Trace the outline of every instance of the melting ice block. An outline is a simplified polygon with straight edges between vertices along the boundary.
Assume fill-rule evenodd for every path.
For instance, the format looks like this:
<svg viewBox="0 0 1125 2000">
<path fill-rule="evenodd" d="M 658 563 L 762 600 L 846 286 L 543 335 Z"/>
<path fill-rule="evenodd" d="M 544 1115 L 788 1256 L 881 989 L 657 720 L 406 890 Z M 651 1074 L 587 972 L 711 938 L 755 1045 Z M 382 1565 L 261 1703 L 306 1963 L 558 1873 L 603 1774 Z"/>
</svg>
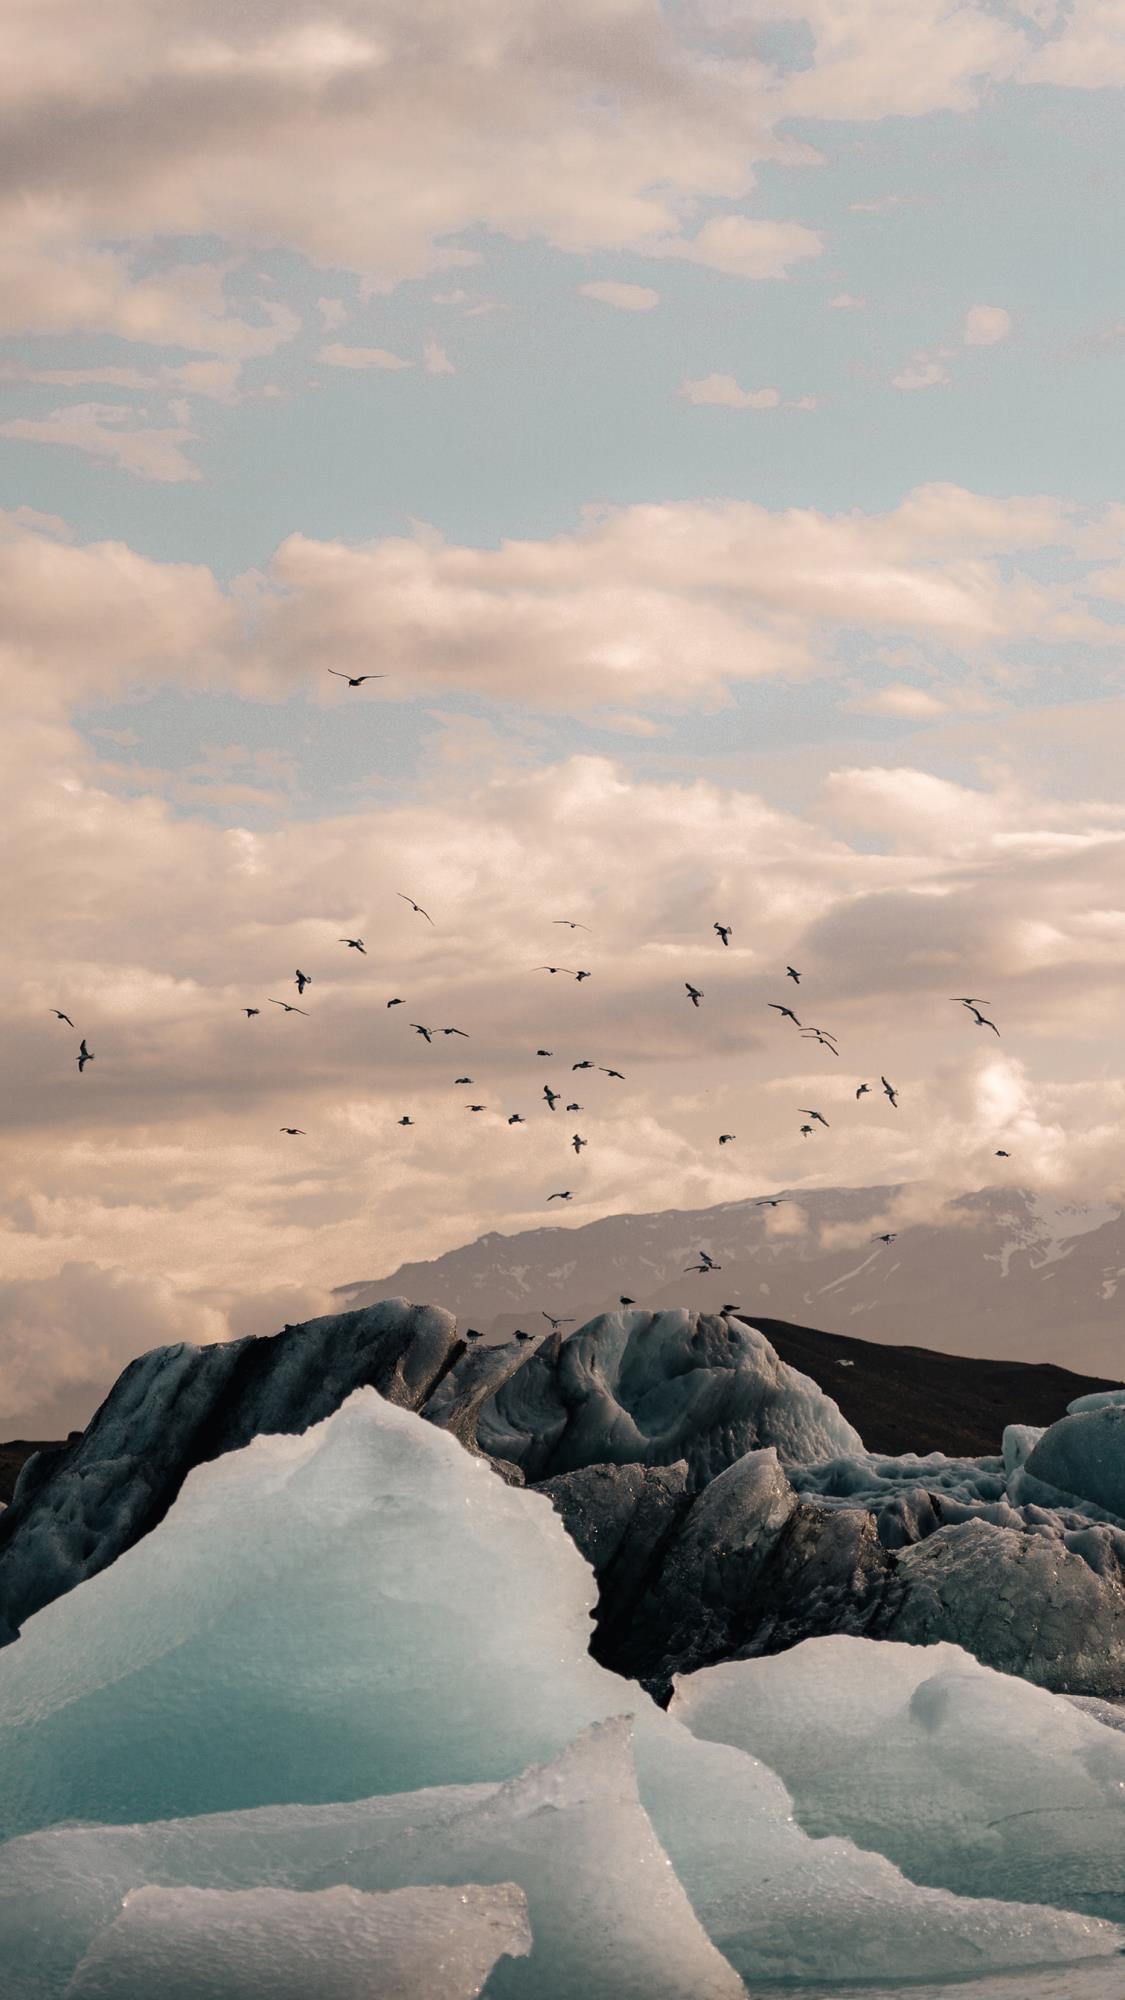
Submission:
<svg viewBox="0 0 1125 2000">
<path fill-rule="evenodd" d="M 526 1953 L 531 1946 L 522 1893 L 510 1884 L 494 1888 L 412 1888 L 375 1896 L 340 1887 L 311 1894 L 261 1888 L 238 1893 L 146 1887 L 129 1894 L 120 1913 L 80 1965 L 66 1991 L 69 2000 L 223 2000 L 397 2000 L 476 2000 L 498 1957 Z"/>
<path fill-rule="evenodd" d="M 768 1761 L 789 1786 L 803 1826 L 813 1835 L 842 1834 L 893 1859 L 910 1878 L 965 1894 L 986 1894 L 1012 1901 L 1047 1902 L 1121 1921 L 1125 1916 L 1125 1737 L 1052 1694 L 983 1666 L 955 1645 L 914 1646 L 835 1635 L 805 1642 L 776 1658 L 719 1664 L 678 1680 L 672 1712 L 699 1735 L 739 1747 Z"/>
</svg>

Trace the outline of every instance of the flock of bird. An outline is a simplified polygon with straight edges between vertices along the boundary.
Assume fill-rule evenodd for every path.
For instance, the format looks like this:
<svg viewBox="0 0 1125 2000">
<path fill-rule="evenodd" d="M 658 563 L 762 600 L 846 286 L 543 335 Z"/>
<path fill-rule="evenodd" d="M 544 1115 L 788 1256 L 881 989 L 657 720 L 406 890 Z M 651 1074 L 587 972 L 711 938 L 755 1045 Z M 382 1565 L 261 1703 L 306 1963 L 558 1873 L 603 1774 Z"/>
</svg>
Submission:
<svg viewBox="0 0 1125 2000">
<path fill-rule="evenodd" d="M 836 1035 L 826 1028 L 802 1022 L 793 1007 L 775 1000 L 766 1006 L 792 1025 L 802 1039 L 812 1041 L 838 1061 L 840 1054 Z M 967 1010 L 976 1024 L 1000 1035 L 998 1025 L 980 1010 L 992 1003 L 977 996 L 951 996 L 952 1001 Z M 411 1021 L 410 1028 L 431 1047 L 435 1036 L 470 1038 L 467 1030 L 453 1025 L 436 1026 Z M 816 1107 L 797 1107 L 803 1121 L 798 1128 L 802 1138 L 813 1137 L 818 1126 L 829 1129 L 829 1119 Z M 533 968 L 553 976 L 570 976 L 580 985 L 593 976 L 590 970 L 547 963 Z M 611 1079 L 626 1081 L 621 1070 L 584 1058 L 571 1063 L 571 1072 L 596 1071 Z M 369 674 L 355 676 L 326 669 L 353 689 L 388 676 Z M 701 1249 L 697 1261 L 684 1271 L 706 1275 L 722 1269 Z M 394 893 L 409 905 L 411 912 L 436 928 L 433 915 L 411 896 L 401 891 Z M 705 990 L 685 979 L 684 988 L 689 1004 L 697 1011 L 706 997 Z M 287 1013 L 309 1018 L 309 1009 L 269 995 L 269 1003 Z M 553 1115 L 563 1095 L 547 1082 L 541 1093 L 547 1112 Z M 711 928 L 725 951 L 734 933 L 732 924 L 715 921 Z M 312 975 L 298 967 L 293 975 L 299 1001 L 313 983 Z M 83 1035 L 76 1060 L 80 1075 L 95 1058 Z M 337 940 L 346 950 L 367 956 L 364 939 L 348 935 Z M 898 1089 L 882 1074 L 879 1080 L 883 1094 L 894 1109 L 898 1109 Z M 565 916 L 551 919 L 556 926 L 589 933 L 590 926 Z M 577 1159 L 589 1141 L 576 1130 L 568 1140 Z M 552 1191 L 546 1202 L 569 1202 L 575 1193 L 570 1187 Z M 308 1136 L 305 1129 L 286 1123 L 278 1131 L 288 1137 Z M 775 1208 L 790 1197 L 779 1195 L 761 1198 L 757 1206 Z M 785 976 L 799 989 L 803 973 L 786 963 Z M 855 1090 L 856 1102 L 872 1092 L 873 1084 L 861 1080 Z M 735 1142 L 737 1134 L 725 1131 L 717 1136 L 721 1148 Z M 889 1246 L 897 1233 L 889 1230 L 870 1239 Z M 246 1005 L 241 1009 L 248 1021 L 260 1016 L 260 1006 Z M 482 1101 L 468 1101 L 465 1109 L 477 1115 L 488 1108 Z M 473 1077 L 465 1073 L 454 1080 L 454 1087 L 473 1087 Z M 543 1313 L 554 1331 L 572 1322 Z M 70 1015 L 53 1007 L 56 1018 L 77 1032 Z M 506 1115 L 509 1128 L 526 1122 L 519 1111 Z M 584 1106 L 572 1099 L 565 1104 L 566 1113 L 582 1113 Z M 415 1120 L 407 1113 L 396 1119 L 399 1127 L 414 1127 Z M 385 1001 L 387 1010 L 407 1004 L 399 995 Z M 552 1060 L 554 1051 L 539 1047 L 537 1057 Z M 1005 1149 L 996 1148 L 995 1158 L 1010 1158 Z M 632 1306 L 635 1301 L 622 1295 L 621 1306 Z M 467 1338 L 479 1337 L 475 1329 L 467 1329 Z M 531 1338 L 520 1329 L 517 1338 Z"/>
</svg>

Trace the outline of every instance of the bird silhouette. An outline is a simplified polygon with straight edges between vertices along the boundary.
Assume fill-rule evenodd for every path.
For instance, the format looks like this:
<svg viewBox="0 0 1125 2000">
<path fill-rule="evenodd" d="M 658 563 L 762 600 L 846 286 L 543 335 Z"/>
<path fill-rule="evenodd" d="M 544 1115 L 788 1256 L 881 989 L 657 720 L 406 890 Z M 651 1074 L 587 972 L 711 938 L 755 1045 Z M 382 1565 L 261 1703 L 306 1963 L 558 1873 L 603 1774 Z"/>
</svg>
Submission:
<svg viewBox="0 0 1125 2000">
<path fill-rule="evenodd" d="M 402 998 L 396 997 L 389 1000 L 385 1003 L 388 1009 L 398 1005 L 405 1004 Z"/>
<path fill-rule="evenodd" d="M 480 1331 L 474 1328 L 469 1327 L 464 1330 L 463 1338 L 467 1341 L 477 1339 L 481 1337 Z"/>
<path fill-rule="evenodd" d="M 294 974 L 295 982 L 297 986 L 299 997 L 303 997 L 303 993 L 306 986 L 312 983 L 311 977 L 299 969 L 297 969 Z"/>
<path fill-rule="evenodd" d="M 565 1107 L 568 1112 L 581 1112 L 584 1108 L 580 1103 L 574 1102 L 569 1102 Z"/>
<path fill-rule="evenodd" d="M 715 1265 L 709 1253 L 701 1249 L 697 1251 L 697 1256 L 703 1268 L 710 1269 L 718 1269 L 722 1267 Z"/>
<path fill-rule="evenodd" d="M 718 1142 L 721 1146 L 731 1142 L 736 1138 L 736 1135 L 728 1133 L 720 1134 Z"/>
<path fill-rule="evenodd" d="M 740 1306 L 726 1302 L 719 1310 L 722 1317 L 731 1316 L 743 1316 L 743 1310 Z"/>
<path fill-rule="evenodd" d="M 800 1029 L 802 1025 L 792 1009 L 780 1003 L 767 1003 L 768 1008 L 781 1014 L 783 1018 L 788 1018 Z"/>
<path fill-rule="evenodd" d="M 632 1298 L 625 1295 L 619 1295 L 619 1304 L 624 1307 L 633 1307 L 637 1302 Z"/>
<path fill-rule="evenodd" d="M 985 1005 L 992 1004 L 990 1000 L 974 996 L 950 996 L 951 1001 L 956 1001 L 968 1008 L 973 1008 Z"/>
<path fill-rule="evenodd" d="M 705 997 L 701 990 L 697 989 L 688 982 L 685 982 L 685 988 L 688 996 L 694 1007 L 698 1008 L 701 998 Z"/>
<path fill-rule="evenodd" d="M 1011 1158 L 1010 1154 L 1008 1151 L 1001 1149 L 997 1149 L 994 1157 L 1003 1158 Z"/>
<path fill-rule="evenodd" d="M 472 1085 L 473 1081 L 472 1077 L 467 1076 L 461 1076 L 454 1080 L 455 1086 L 460 1085 Z"/>
<path fill-rule="evenodd" d="M 589 931 L 590 927 L 582 923 L 567 919 L 555 919 L 551 922 L 571 928 L 573 930 L 579 928 Z"/>
<path fill-rule="evenodd" d="M 80 1043 L 80 1049 L 76 1059 L 80 1074 L 84 1072 L 86 1063 L 95 1059 L 94 1054 L 88 1050 L 86 1039 L 84 1037 Z"/>
<path fill-rule="evenodd" d="M 885 1076 L 881 1076 L 881 1082 L 884 1093 L 892 1105 L 893 1108 L 897 1108 L 897 1089 L 889 1083 Z"/>
<path fill-rule="evenodd" d="M 544 1085 L 543 1095 L 548 1105 L 549 1109 L 553 1112 L 556 1104 L 559 1100 L 560 1094 L 554 1092 L 549 1085 Z"/>
<path fill-rule="evenodd" d="M 300 1128 L 283 1127 L 278 1129 L 289 1136 L 306 1136 L 307 1134 Z"/>
<path fill-rule="evenodd" d="M 572 1191 L 567 1190 L 553 1193 L 548 1197 L 548 1201 L 556 1199 L 569 1200 L 572 1198 Z"/>
<path fill-rule="evenodd" d="M 775 1208 L 782 1205 L 782 1198 L 759 1198 L 754 1205 L 758 1206 L 767 1206 L 771 1208 Z"/>
<path fill-rule="evenodd" d="M 818 1028 L 809 1027 L 801 1030 L 802 1037 L 816 1039 L 819 1045 L 827 1048 L 833 1055 L 838 1057 L 840 1051 L 834 1046 L 836 1038 L 828 1031 L 824 1031 Z"/>
<path fill-rule="evenodd" d="M 308 1019 L 307 1010 L 304 1010 L 291 1003 L 277 1000 L 271 997 L 270 1004 L 275 1004 L 283 1008 L 287 1013 L 294 1012 L 302 1015 Z"/>
<path fill-rule="evenodd" d="M 248 1019 L 260 1015 L 260 1009 L 256 1007 L 246 1007 L 242 1010 Z"/>
<path fill-rule="evenodd" d="M 732 931 L 732 926 L 722 924 L 716 921 L 713 925 L 713 929 L 720 939 L 724 947 L 728 947 Z"/>
<path fill-rule="evenodd" d="M 454 1027 L 443 1027 L 441 1031 L 443 1035 L 457 1035 L 465 1038 L 469 1038 L 468 1031 L 464 1031 Z"/>
<path fill-rule="evenodd" d="M 599 1066 L 602 1072 L 609 1077 L 621 1080 L 625 1080 L 624 1074 L 613 1068 L 607 1068 L 603 1066 Z"/>
<path fill-rule="evenodd" d="M 802 1136 L 808 1136 L 812 1135 L 814 1128 L 808 1124 L 803 1124 L 800 1128 L 800 1132 Z"/>
<path fill-rule="evenodd" d="M 419 905 L 408 895 L 404 892 L 395 892 L 400 899 L 407 900 L 415 914 L 420 914 L 433 924 L 434 921 L 428 912 Z"/>
<path fill-rule="evenodd" d="M 974 1006 L 968 1010 L 973 1014 L 975 1024 L 987 1026 L 990 1028 L 999 1036 L 1000 1032 L 996 1024 L 990 1019 L 986 1017 Z"/>
<path fill-rule="evenodd" d="M 67 1014 L 57 1009 L 52 1008 L 51 1010 L 59 1021 L 64 1022 L 73 1029 L 75 1025 Z"/>
<path fill-rule="evenodd" d="M 514 1332 L 513 1336 L 516 1341 L 523 1342 L 529 1341 L 535 1337 L 531 1332 L 518 1327 Z"/>
<path fill-rule="evenodd" d="M 808 1107 L 798 1107 L 799 1111 L 802 1115 L 818 1122 L 827 1129 L 829 1126 L 829 1121 L 818 1111 Z"/>
<path fill-rule="evenodd" d="M 350 688 L 362 686 L 366 681 L 389 677 L 384 674 L 366 674 L 358 676 L 351 676 L 338 670 L 328 669 L 327 671 L 335 676 L 346 680 Z"/>
<path fill-rule="evenodd" d="M 579 1070 L 589 1070 L 595 1067 L 594 1063 L 588 1059 L 583 1059 L 572 1064 L 572 1071 Z"/>
<path fill-rule="evenodd" d="M 888 1232 L 874 1236 L 871 1240 L 875 1242 L 880 1242 L 888 1245 L 896 1239 L 897 1232 Z"/>
<path fill-rule="evenodd" d="M 714 1264 L 710 1260 L 699 1263 L 684 1267 L 685 1273 L 690 1272 L 697 1272 L 702 1274 L 721 1270 L 721 1266 Z"/>
<path fill-rule="evenodd" d="M 552 1331 L 558 1331 L 563 1325 L 576 1323 L 573 1318 L 562 1318 L 553 1316 L 546 1312 L 541 1310 L 541 1316 L 545 1318 L 551 1327 Z"/>
<path fill-rule="evenodd" d="M 855 1096 L 857 1100 L 864 1094 L 870 1094 L 870 1087 L 865 1081 L 856 1088 Z"/>
<path fill-rule="evenodd" d="M 786 965 L 786 976 L 792 979 L 795 983 L 799 984 L 801 979 L 801 974 L 794 968 L 790 965 Z"/>
<path fill-rule="evenodd" d="M 533 969 L 544 970 L 551 974 L 563 973 L 567 973 L 573 976 L 573 969 L 551 965 L 542 965 Z"/>
<path fill-rule="evenodd" d="M 512 1114 L 507 1117 L 507 1122 L 509 1126 L 525 1122 L 520 1114 Z"/>
<path fill-rule="evenodd" d="M 404 1115 L 396 1122 L 401 1126 L 411 1126 L 415 1123 L 410 1117 Z"/>
<path fill-rule="evenodd" d="M 573 1134 L 571 1142 L 577 1155 L 583 1147 L 587 1145 L 588 1141 L 577 1134 Z"/>
<path fill-rule="evenodd" d="M 553 1052 L 543 1048 L 538 1048 L 535 1053 L 539 1057 L 544 1057 L 549 1058 L 553 1056 Z"/>
<path fill-rule="evenodd" d="M 432 1030 L 421 1024 L 411 1023 L 412 1028 L 422 1036 L 428 1043 L 432 1045 Z"/>
<path fill-rule="evenodd" d="M 475 1103 L 471 1103 L 466 1107 L 472 1112 L 481 1112 L 486 1108 L 483 1104 Z"/>
<path fill-rule="evenodd" d="M 573 973 L 577 983 L 581 982 L 593 975 L 588 970 L 580 969 Z"/>
<path fill-rule="evenodd" d="M 366 950 L 364 942 L 360 939 L 347 937 L 343 937 L 338 940 L 347 946 L 360 952 L 361 954 L 366 955 Z"/>
</svg>

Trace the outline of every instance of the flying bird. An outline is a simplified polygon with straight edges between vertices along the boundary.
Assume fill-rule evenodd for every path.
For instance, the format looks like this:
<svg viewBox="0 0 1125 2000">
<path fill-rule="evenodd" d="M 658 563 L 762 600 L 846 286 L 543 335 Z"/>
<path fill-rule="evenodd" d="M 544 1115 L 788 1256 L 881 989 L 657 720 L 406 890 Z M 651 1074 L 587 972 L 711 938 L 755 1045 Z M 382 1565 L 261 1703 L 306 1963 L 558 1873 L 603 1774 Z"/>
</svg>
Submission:
<svg viewBox="0 0 1125 2000">
<path fill-rule="evenodd" d="M 306 1136 L 307 1134 L 300 1128 L 283 1127 L 278 1129 L 289 1136 Z"/>
<path fill-rule="evenodd" d="M 587 1059 L 572 1063 L 572 1071 L 576 1070 L 593 1069 L 595 1066 L 591 1060 Z"/>
<path fill-rule="evenodd" d="M 559 1099 L 560 1094 L 554 1092 L 549 1085 L 544 1085 L 543 1095 L 548 1104 L 548 1106 L 553 1113 L 556 1104 Z"/>
<path fill-rule="evenodd" d="M 800 1128 L 800 1132 L 802 1136 L 808 1136 L 812 1135 L 814 1129 L 812 1125 L 804 1124 Z"/>
<path fill-rule="evenodd" d="M 535 1052 L 538 1057 L 549 1057 L 553 1056 L 553 1052 L 539 1047 Z"/>
<path fill-rule="evenodd" d="M 774 1011 L 778 1011 L 784 1018 L 788 1018 L 800 1029 L 802 1025 L 795 1014 L 792 1009 L 779 1003 L 767 1003 L 768 1008 Z"/>
<path fill-rule="evenodd" d="M 345 945 L 360 952 L 361 954 L 366 955 L 366 949 L 364 943 L 361 939 L 346 937 L 342 937 L 338 941 L 345 943 Z"/>
<path fill-rule="evenodd" d="M 462 1076 L 454 1080 L 455 1086 L 462 1085 L 471 1086 L 474 1080 L 469 1076 Z"/>
<path fill-rule="evenodd" d="M 731 1142 L 736 1138 L 736 1135 L 728 1133 L 720 1134 L 718 1142 L 721 1146 Z"/>
<path fill-rule="evenodd" d="M 294 976 L 299 993 L 299 997 L 303 997 L 303 993 L 306 986 L 312 983 L 310 976 L 298 969 L 296 969 Z"/>
<path fill-rule="evenodd" d="M 888 1232 L 875 1236 L 870 1240 L 881 1242 L 888 1245 L 896 1239 L 897 1232 Z"/>
<path fill-rule="evenodd" d="M 583 1147 L 587 1145 L 587 1139 L 580 1137 L 577 1133 L 572 1136 L 572 1144 L 577 1155 Z"/>
<path fill-rule="evenodd" d="M 85 1037 L 80 1042 L 80 1049 L 76 1059 L 80 1074 L 82 1074 L 86 1063 L 95 1059 L 94 1054 L 88 1050 Z"/>
<path fill-rule="evenodd" d="M 798 984 L 800 983 L 801 975 L 797 970 L 790 965 L 786 965 L 786 975 Z"/>
<path fill-rule="evenodd" d="M 354 677 L 338 670 L 326 669 L 330 674 L 346 680 L 350 688 L 362 686 L 366 681 L 389 677 L 384 674 L 366 674 Z"/>
<path fill-rule="evenodd" d="M 838 1057 L 839 1052 L 835 1045 L 836 1038 L 828 1031 L 810 1027 L 801 1029 L 802 1036 L 806 1038 L 815 1038 L 819 1045 L 826 1047 L 833 1055 Z"/>
<path fill-rule="evenodd" d="M 950 996 L 951 1001 L 956 1001 L 968 1008 L 992 1004 L 989 1000 L 974 996 Z"/>
<path fill-rule="evenodd" d="M 466 1107 L 472 1112 L 481 1112 L 486 1108 L 483 1104 L 471 1103 Z"/>
<path fill-rule="evenodd" d="M 551 1327 L 552 1331 L 558 1331 L 563 1325 L 575 1323 L 573 1318 L 565 1318 L 555 1317 L 541 1310 L 541 1316 L 545 1318 Z"/>
<path fill-rule="evenodd" d="M 829 1126 L 829 1121 L 818 1111 L 808 1107 L 798 1107 L 799 1112 L 803 1115 L 818 1122 L 826 1128 Z"/>
<path fill-rule="evenodd" d="M 432 1030 L 420 1024 L 412 1024 L 411 1025 L 413 1029 L 426 1039 L 427 1043 L 432 1045 Z"/>
<path fill-rule="evenodd" d="M 302 1015 L 308 1017 L 307 1011 L 300 1008 L 291 1003 L 277 1000 L 271 997 L 270 1004 L 276 1004 L 283 1008 L 287 1013 L 294 1012 Z"/>
<path fill-rule="evenodd" d="M 67 1014 L 57 1009 L 52 1008 L 51 1010 L 55 1015 L 57 1019 L 68 1024 L 73 1030 L 74 1024 Z"/>
<path fill-rule="evenodd" d="M 423 915 L 432 925 L 434 921 L 430 915 L 408 895 L 404 892 L 395 892 L 400 899 L 407 900 L 414 912 Z"/>
<path fill-rule="evenodd" d="M 457 1035 L 465 1038 L 469 1038 L 468 1031 L 463 1031 L 454 1027 L 445 1027 L 440 1030 L 445 1035 Z"/>
<path fill-rule="evenodd" d="M 520 1114 L 512 1114 L 507 1117 L 507 1122 L 509 1126 L 525 1122 Z"/>
<path fill-rule="evenodd" d="M 574 975 L 578 983 L 592 976 L 591 971 L 581 969 L 576 971 Z"/>
<path fill-rule="evenodd" d="M 556 1199 L 568 1200 L 572 1198 L 572 1191 L 560 1191 L 553 1193 L 548 1197 L 548 1201 Z"/>
<path fill-rule="evenodd" d="M 404 1004 L 404 1001 L 398 996 L 387 1001 L 386 1006 L 388 1009 L 394 1006 Z"/>
<path fill-rule="evenodd" d="M 698 1008 L 701 998 L 705 997 L 701 990 L 695 988 L 689 982 L 685 982 L 686 991 L 690 1000 L 694 1007 Z"/>
<path fill-rule="evenodd" d="M 1011 1158 L 1010 1154 L 1008 1151 L 1001 1149 L 997 1149 L 994 1157 L 1003 1158 Z"/>
<path fill-rule="evenodd" d="M 893 1108 L 897 1108 L 897 1089 L 889 1083 L 885 1076 L 881 1076 L 881 1082 L 884 1093 L 891 1103 Z"/>
<path fill-rule="evenodd" d="M 720 939 L 724 947 L 728 947 L 732 931 L 732 926 L 722 924 L 716 921 L 713 925 L 713 929 Z"/>
<path fill-rule="evenodd" d="M 415 1123 L 410 1117 L 404 1115 L 396 1122 L 401 1126 L 411 1126 Z"/>
<path fill-rule="evenodd" d="M 585 1108 L 576 1102 L 570 1102 L 565 1107 L 568 1112 L 580 1112 Z"/>
<path fill-rule="evenodd" d="M 256 1016 L 260 1014 L 260 1009 L 256 1007 L 246 1007 L 242 1010 L 248 1019 Z"/>
<path fill-rule="evenodd" d="M 558 924 L 563 925 L 572 929 L 580 928 L 589 931 L 590 927 L 573 920 L 563 919 L 555 919 L 551 922 Z"/>
<path fill-rule="evenodd" d="M 864 1094 L 870 1094 L 870 1087 L 865 1081 L 856 1089 L 855 1096 L 857 1100 Z"/>
<path fill-rule="evenodd" d="M 573 976 L 573 969 L 551 965 L 542 965 L 533 969 L 544 970 L 551 974 L 556 974 L 560 972 L 567 973 Z"/>
<path fill-rule="evenodd" d="M 756 1201 L 755 1205 L 760 1206 L 767 1206 L 774 1208 L 782 1204 L 783 1198 L 761 1198 Z"/>
<path fill-rule="evenodd" d="M 692 1272 L 705 1273 L 721 1270 L 722 1267 L 714 1264 L 709 1260 L 706 1262 L 701 1262 L 684 1268 L 685 1272 Z"/>
<path fill-rule="evenodd" d="M 990 1027 L 999 1037 L 1000 1031 L 994 1022 L 986 1017 L 974 1006 L 968 1010 L 973 1014 L 974 1020 L 977 1025 L 984 1025 Z"/>
<path fill-rule="evenodd" d="M 624 1074 L 613 1068 L 607 1068 L 604 1066 L 599 1066 L 602 1072 L 609 1077 L 621 1080 L 625 1080 Z"/>
</svg>

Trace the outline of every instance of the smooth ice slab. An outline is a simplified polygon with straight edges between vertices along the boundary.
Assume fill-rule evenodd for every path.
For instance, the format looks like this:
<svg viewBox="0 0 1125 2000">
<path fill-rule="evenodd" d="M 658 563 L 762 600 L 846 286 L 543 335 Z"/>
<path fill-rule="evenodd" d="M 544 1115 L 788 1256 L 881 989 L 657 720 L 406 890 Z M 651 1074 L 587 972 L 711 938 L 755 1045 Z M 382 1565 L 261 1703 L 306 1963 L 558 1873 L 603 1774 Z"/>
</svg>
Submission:
<svg viewBox="0 0 1125 2000">
<path fill-rule="evenodd" d="M 129 1894 L 116 1920 L 99 1938 L 66 1989 L 67 2000 L 251 2000 L 401 2000 L 476 2000 L 498 1957 L 526 1953 L 531 1945 L 522 1893 L 511 1884 L 498 1887 L 413 1888 L 376 1896 L 341 1887 L 310 1894 L 262 1888 L 242 1892 L 146 1887 Z"/>
</svg>

